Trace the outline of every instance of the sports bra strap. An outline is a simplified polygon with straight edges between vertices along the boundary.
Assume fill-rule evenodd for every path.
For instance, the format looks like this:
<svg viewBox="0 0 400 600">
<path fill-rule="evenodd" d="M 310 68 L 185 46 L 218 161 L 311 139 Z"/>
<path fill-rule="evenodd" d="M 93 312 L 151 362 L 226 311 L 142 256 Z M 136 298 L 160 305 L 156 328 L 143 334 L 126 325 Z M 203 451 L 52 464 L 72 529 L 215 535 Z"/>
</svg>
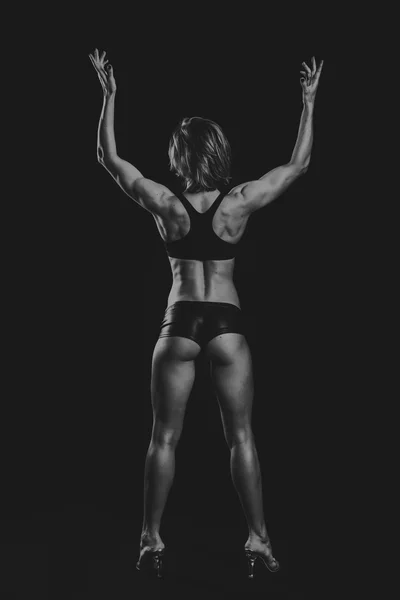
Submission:
<svg viewBox="0 0 400 600">
<path fill-rule="evenodd" d="M 206 212 L 205 214 L 211 218 L 213 217 L 216 211 L 220 205 L 227 192 L 228 191 L 222 191 L 210 207 Z"/>
<path fill-rule="evenodd" d="M 186 209 L 189 213 L 197 213 L 197 212 L 193 207 L 192 205 L 187 199 L 182 192 L 176 192 L 175 194 L 182 203 Z"/>
</svg>

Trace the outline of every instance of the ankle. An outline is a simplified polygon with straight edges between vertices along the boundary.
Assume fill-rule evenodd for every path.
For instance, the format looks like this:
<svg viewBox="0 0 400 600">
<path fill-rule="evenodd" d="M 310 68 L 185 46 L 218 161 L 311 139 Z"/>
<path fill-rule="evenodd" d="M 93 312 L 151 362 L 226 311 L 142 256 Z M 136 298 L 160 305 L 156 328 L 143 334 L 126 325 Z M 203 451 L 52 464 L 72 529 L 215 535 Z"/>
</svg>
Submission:
<svg viewBox="0 0 400 600">
<path fill-rule="evenodd" d="M 266 528 L 261 528 L 260 530 L 254 531 L 255 530 L 249 531 L 249 534 L 248 541 L 257 542 L 267 543 L 269 540 L 268 534 L 267 533 Z"/>
<path fill-rule="evenodd" d="M 141 540 L 160 540 L 160 536 L 158 531 L 146 529 L 147 530 L 143 530 L 141 534 Z"/>
</svg>

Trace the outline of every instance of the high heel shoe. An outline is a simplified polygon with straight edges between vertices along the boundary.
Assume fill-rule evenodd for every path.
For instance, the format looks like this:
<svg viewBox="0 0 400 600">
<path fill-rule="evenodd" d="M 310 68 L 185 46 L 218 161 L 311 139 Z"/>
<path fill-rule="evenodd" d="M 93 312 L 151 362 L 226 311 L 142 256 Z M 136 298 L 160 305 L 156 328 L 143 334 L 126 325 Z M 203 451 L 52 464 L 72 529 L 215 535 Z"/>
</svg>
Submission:
<svg viewBox="0 0 400 600">
<path fill-rule="evenodd" d="M 150 550 L 144 553 L 139 559 L 136 564 L 136 569 L 140 571 L 145 571 L 156 572 L 158 578 L 163 577 L 163 561 L 165 550 L 164 548 L 160 550 Z"/>
<path fill-rule="evenodd" d="M 277 572 L 280 568 L 279 562 L 271 555 L 269 558 L 259 551 L 255 550 L 245 549 L 245 554 L 247 558 L 248 564 L 248 577 L 253 579 L 254 575 L 254 565 L 257 558 L 260 558 L 261 560 L 270 572 Z"/>
</svg>

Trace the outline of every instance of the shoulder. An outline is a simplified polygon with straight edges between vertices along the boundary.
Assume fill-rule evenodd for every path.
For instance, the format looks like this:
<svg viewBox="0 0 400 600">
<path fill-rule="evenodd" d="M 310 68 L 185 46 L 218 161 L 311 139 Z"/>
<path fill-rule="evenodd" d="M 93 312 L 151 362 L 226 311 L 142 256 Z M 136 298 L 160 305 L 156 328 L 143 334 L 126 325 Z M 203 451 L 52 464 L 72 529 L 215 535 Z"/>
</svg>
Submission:
<svg viewBox="0 0 400 600">
<path fill-rule="evenodd" d="M 228 191 L 225 197 L 227 198 L 227 206 L 232 207 L 232 209 L 236 210 L 238 209 L 242 211 L 246 208 L 246 203 L 248 200 L 245 190 L 248 183 L 244 183 L 235 186 Z"/>
<path fill-rule="evenodd" d="M 143 177 L 138 177 L 135 181 L 133 187 L 134 191 L 138 194 L 154 198 L 162 198 L 169 195 L 173 195 L 171 191 L 164 185 L 147 178 Z"/>
<path fill-rule="evenodd" d="M 245 210 L 252 212 L 263 207 L 278 197 L 285 191 L 287 187 L 301 175 L 307 171 L 307 165 L 302 163 L 291 162 L 273 169 L 257 180 L 250 181 L 242 184 L 240 192 Z"/>
<path fill-rule="evenodd" d="M 138 177 L 133 184 L 133 190 L 132 190 L 136 200 L 151 212 L 162 213 L 170 206 L 171 199 L 175 196 L 169 188 L 164 185 L 144 177 Z"/>
</svg>

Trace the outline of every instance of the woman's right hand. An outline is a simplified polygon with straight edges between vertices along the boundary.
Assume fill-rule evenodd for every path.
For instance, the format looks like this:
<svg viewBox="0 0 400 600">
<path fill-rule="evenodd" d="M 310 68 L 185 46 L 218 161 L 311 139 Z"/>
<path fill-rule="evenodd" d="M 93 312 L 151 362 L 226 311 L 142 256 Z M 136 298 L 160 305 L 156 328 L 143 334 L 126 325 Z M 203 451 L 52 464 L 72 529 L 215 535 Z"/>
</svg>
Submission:
<svg viewBox="0 0 400 600">
<path fill-rule="evenodd" d="M 89 54 L 89 57 L 98 75 L 103 91 L 104 95 L 110 95 L 116 91 L 116 84 L 115 79 L 113 73 L 113 69 L 111 65 L 106 63 L 110 62 L 105 59 L 106 53 L 104 50 L 100 58 L 99 53 L 97 47 L 93 54 Z"/>
</svg>

